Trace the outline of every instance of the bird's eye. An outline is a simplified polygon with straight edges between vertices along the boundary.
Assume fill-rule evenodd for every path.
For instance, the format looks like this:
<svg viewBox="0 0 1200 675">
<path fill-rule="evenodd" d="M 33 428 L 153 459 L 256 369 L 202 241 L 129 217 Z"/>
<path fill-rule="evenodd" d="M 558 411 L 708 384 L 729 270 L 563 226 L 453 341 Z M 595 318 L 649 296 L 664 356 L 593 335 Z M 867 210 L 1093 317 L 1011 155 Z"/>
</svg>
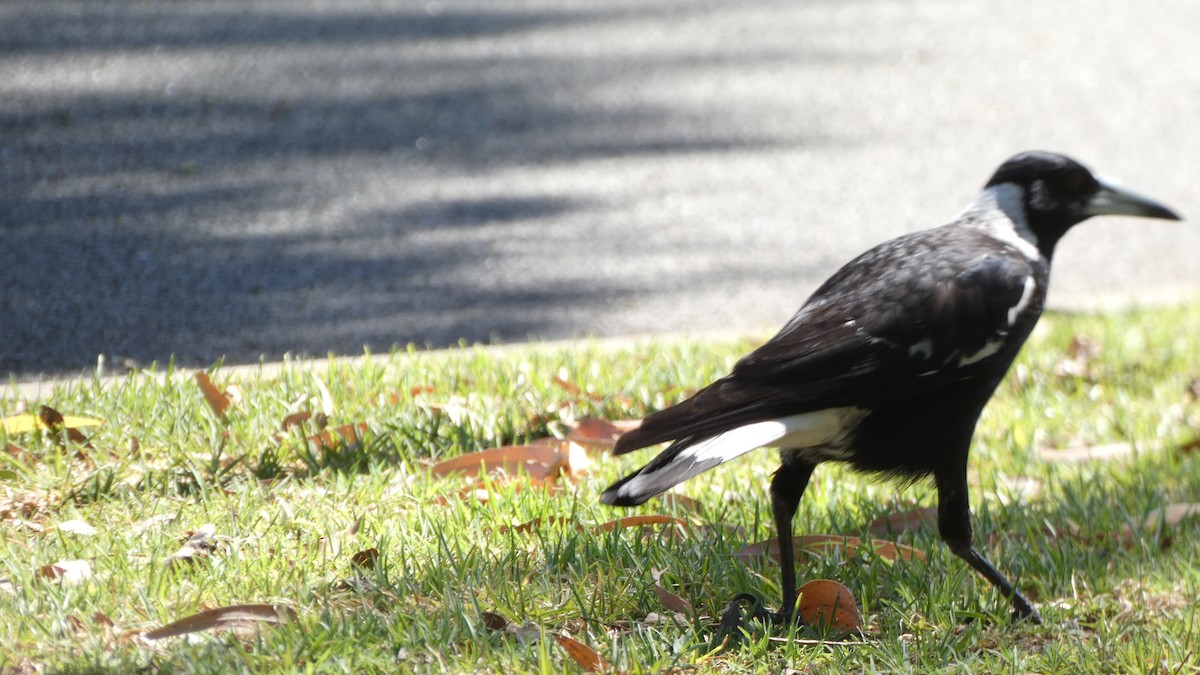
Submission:
<svg viewBox="0 0 1200 675">
<path fill-rule="evenodd" d="M 1065 176 L 1064 185 L 1065 189 L 1070 193 L 1078 193 L 1084 188 L 1085 180 L 1083 176 L 1077 173 L 1072 173 Z"/>
</svg>

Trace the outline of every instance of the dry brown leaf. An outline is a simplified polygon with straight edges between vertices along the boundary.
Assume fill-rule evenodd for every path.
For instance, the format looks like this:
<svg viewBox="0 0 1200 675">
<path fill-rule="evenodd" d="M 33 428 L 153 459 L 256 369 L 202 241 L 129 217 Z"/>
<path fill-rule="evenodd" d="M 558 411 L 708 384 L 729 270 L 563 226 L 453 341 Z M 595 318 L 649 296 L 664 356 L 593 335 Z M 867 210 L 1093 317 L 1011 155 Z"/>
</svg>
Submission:
<svg viewBox="0 0 1200 675">
<path fill-rule="evenodd" d="M 555 639 L 568 655 L 586 672 L 597 672 L 609 668 L 609 664 L 592 648 L 572 638 L 562 635 L 554 635 Z"/>
<path fill-rule="evenodd" d="M 666 608 L 674 612 L 682 613 L 689 616 L 694 614 L 694 609 L 690 602 L 672 592 L 667 590 L 657 583 L 652 587 L 659 600 Z"/>
<path fill-rule="evenodd" d="M 36 456 L 23 448 L 11 443 L 6 443 L 6 451 L 14 460 L 23 465 L 30 466 L 36 464 L 38 460 Z"/>
<path fill-rule="evenodd" d="M 255 604 L 243 604 L 206 610 L 183 618 L 142 634 L 143 639 L 155 640 L 212 630 L 230 630 L 241 631 L 252 630 L 263 625 L 275 625 L 297 619 L 297 613 L 291 608 L 285 605 Z"/>
<path fill-rule="evenodd" d="M 1190 454 L 1194 452 L 1200 452 L 1200 436 L 1190 441 L 1180 444 L 1176 449 L 1177 452 L 1181 454 Z"/>
<path fill-rule="evenodd" d="M 862 626 L 862 619 L 853 594 L 842 584 L 836 581 L 824 579 L 808 581 L 799 589 L 800 595 L 798 610 L 805 623 L 812 626 L 820 626 L 834 629 L 841 632 L 854 632 Z"/>
<path fill-rule="evenodd" d="M 891 514 L 877 518 L 870 523 L 867 528 L 870 534 L 881 537 L 898 535 L 904 533 L 937 526 L 937 507 L 923 507 L 899 513 Z"/>
<path fill-rule="evenodd" d="M 600 449 L 611 450 L 618 438 L 624 433 L 639 428 L 641 420 L 622 420 L 612 421 L 595 418 L 585 418 L 567 423 L 568 431 L 566 438 L 582 445 Z"/>
<path fill-rule="evenodd" d="M 614 529 L 632 527 L 656 525 L 671 525 L 679 527 L 687 527 L 687 522 L 677 518 L 663 515 L 636 515 L 613 520 L 607 522 L 596 526 L 593 530 L 598 533 L 604 532 L 608 532 Z"/>
<path fill-rule="evenodd" d="M 510 474 L 521 472 L 532 478 L 547 478 L 559 467 L 562 460 L 558 448 L 542 445 L 522 445 L 488 449 L 463 455 L 440 462 L 429 468 L 435 476 L 444 477 L 459 472 L 475 475 L 482 469 L 485 473 L 500 469 Z"/>
<path fill-rule="evenodd" d="M 552 383 L 561 388 L 573 396 L 578 397 L 583 392 L 579 387 L 567 379 L 565 371 L 551 378 Z"/>
<path fill-rule="evenodd" d="M 1141 523 L 1136 528 L 1129 525 L 1124 526 L 1118 536 L 1122 541 L 1129 543 L 1158 533 L 1161 546 L 1165 549 L 1173 544 L 1173 531 L 1182 522 L 1200 517 L 1200 503 L 1175 503 L 1151 514 Z"/>
<path fill-rule="evenodd" d="M 834 535 L 804 535 L 794 537 L 793 547 L 800 554 L 807 552 L 828 554 L 839 550 L 847 557 L 855 556 L 860 548 L 868 548 L 878 556 L 890 561 L 900 560 L 925 559 L 925 553 L 913 547 L 886 541 L 861 540 L 857 537 Z M 779 556 L 778 539 L 774 538 L 746 546 L 734 555 L 744 559 L 756 557 L 767 553 L 778 562 Z"/>
<path fill-rule="evenodd" d="M 310 436 L 308 440 L 316 449 L 333 450 L 352 444 L 358 443 L 366 434 L 369 428 L 366 422 L 361 422 L 354 424 L 345 424 L 330 430 L 324 431 Z"/>
<path fill-rule="evenodd" d="M 380 556 L 378 549 L 374 547 L 354 553 L 351 559 L 351 564 L 356 567 L 364 569 L 370 569 L 374 568 Z"/>
<path fill-rule="evenodd" d="M 92 569 L 90 563 L 84 560 L 65 560 L 42 566 L 39 571 L 40 575 L 44 578 L 52 580 L 65 585 L 75 585 L 83 582 L 92 577 Z"/>
<path fill-rule="evenodd" d="M 6 433 L 10 435 L 60 427 L 71 429 L 102 424 L 102 420 L 92 418 L 73 416 L 65 416 L 51 408 L 43 406 L 38 415 L 23 412 L 11 417 L 7 417 L 0 420 L 0 425 Z"/>
<path fill-rule="evenodd" d="M 481 616 L 483 621 L 484 627 L 488 630 L 494 632 L 503 631 L 509 625 L 509 621 L 503 616 L 497 613 L 488 611 L 484 611 Z"/>
<path fill-rule="evenodd" d="M 312 417 L 311 411 L 303 410 L 288 415 L 283 418 L 280 426 L 281 430 L 286 431 L 293 427 L 301 425 Z"/>
<path fill-rule="evenodd" d="M 231 397 L 227 397 L 226 394 L 216 388 L 206 373 L 198 370 L 195 374 L 195 378 L 200 389 L 206 401 L 215 414 L 220 417 L 224 416 L 232 404 Z"/>
<path fill-rule="evenodd" d="M 65 432 L 67 437 L 71 442 L 83 445 L 87 445 L 87 439 L 84 434 L 74 427 L 79 425 L 70 425 L 61 413 L 54 409 L 48 406 L 42 405 L 39 409 L 38 417 L 43 425 L 54 433 L 60 433 Z"/>
</svg>

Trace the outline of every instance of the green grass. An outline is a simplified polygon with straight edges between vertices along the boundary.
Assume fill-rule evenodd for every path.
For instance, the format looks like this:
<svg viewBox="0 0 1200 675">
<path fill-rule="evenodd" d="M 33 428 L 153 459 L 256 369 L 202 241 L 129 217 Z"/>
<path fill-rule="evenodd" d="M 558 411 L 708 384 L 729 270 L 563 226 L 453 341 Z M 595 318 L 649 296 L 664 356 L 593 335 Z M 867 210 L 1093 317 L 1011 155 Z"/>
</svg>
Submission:
<svg viewBox="0 0 1200 675">
<path fill-rule="evenodd" d="M 666 513 L 689 521 L 683 532 L 576 529 L 627 514 L 596 502 L 606 484 L 649 458 L 649 451 L 618 460 L 598 456 L 588 475 L 558 491 L 498 480 L 487 503 L 456 496 L 467 480 L 431 478 L 428 463 L 476 450 L 564 432 L 563 421 L 582 417 L 635 418 L 678 400 L 728 369 L 751 342 L 701 342 L 395 354 L 261 375 L 217 369 L 211 377 L 220 386 L 237 381 L 243 400 L 222 419 L 213 413 L 186 372 L 133 377 L 108 386 L 84 381 L 44 401 L 65 414 L 102 418 L 104 426 L 87 428 L 90 448 L 46 432 L 0 437 L 24 451 L 0 455 L 0 671 L 63 671 L 579 672 L 552 637 L 566 631 L 622 671 L 811 672 L 1196 672 L 1200 654 L 1200 532 L 1187 521 L 1162 533 L 1138 526 L 1127 541 L 1113 535 L 1171 503 L 1200 502 L 1200 453 L 1179 450 L 1200 433 L 1200 304 L 1182 308 L 1096 316 L 1048 316 L 984 415 L 972 453 L 972 501 L 980 546 L 1042 609 L 1046 626 L 1011 625 L 1006 602 L 945 550 L 933 531 L 906 532 L 900 539 L 929 553 L 927 561 L 812 559 L 799 566 L 800 579 L 834 578 L 851 588 L 866 620 L 865 633 L 822 645 L 817 630 L 752 630 L 737 644 L 716 652 L 711 621 L 733 595 L 746 589 L 778 602 L 778 569 L 766 559 L 745 561 L 731 555 L 746 544 L 773 536 L 765 489 L 776 458 L 767 450 L 700 476 L 677 490 L 700 501 L 699 510 L 653 501 L 635 513 Z M 819 468 L 798 516 L 797 532 L 861 535 L 872 518 L 936 502 L 928 484 L 905 487 L 826 465 Z M 139 634 L 204 609 L 244 603 L 279 603 L 296 610 L 296 620 L 255 631 L 206 632 L 147 643 Z M 323 407 L 316 373 L 334 404 L 329 426 L 366 422 L 363 442 L 320 450 L 306 440 L 315 428 L 278 430 L 288 413 Z M 1137 452 L 1113 461 L 1056 464 L 1040 459 L 1041 449 L 1132 442 Z M 215 549 L 190 563 L 170 561 L 189 533 L 207 524 L 215 526 Z M 45 579 L 40 568 L 60 560 L 88 560 L 93 575 L 76 585 Z M 662 585 L 691 602 L 700 616 L 671 618 L 654 593 L 652 569 L 663 570 Z M 1062 372 L 1073 337 L 1083 335 L 1098 347 L 1079 372 Z M 357 568 L 350 557 L 372 547 L 380 552 L 374 567 Z M 97 530 L 89 536 L 55 528 L 68 520 L 83 520 Z M 508 632 L 485 627 L 485 611 L 511 621 Z M 548 523 L 530 533 L 504 529 L 536 518 Z M 1015 479 L 1037 481 L 1039 493 L 1021 497 Z M 18 401 L 0 399 L 0 417 L 19 413 Z M 1048 536 L 1046 528 L 1077 529 L 1080 537 Z"/>
</svg>

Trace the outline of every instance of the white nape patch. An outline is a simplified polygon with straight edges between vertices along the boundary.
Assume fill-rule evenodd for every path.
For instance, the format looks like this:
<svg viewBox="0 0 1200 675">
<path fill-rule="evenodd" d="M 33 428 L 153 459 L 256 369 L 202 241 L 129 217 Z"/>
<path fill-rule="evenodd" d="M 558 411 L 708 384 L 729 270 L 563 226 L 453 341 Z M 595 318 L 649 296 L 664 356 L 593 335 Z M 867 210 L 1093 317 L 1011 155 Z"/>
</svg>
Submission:
<svg viewBox="0 0 1200 675">
<path fill-rule="evenodd" d="M 839 407 L 794 415 L 772 420 L 745 425 L 722 433 L 699 442 L 682 451 L 672 464 L 689 460 L 696 463 L 726 462 L 750 451 L 765 446 L 785 448 L 808 448 L 842 444 L 851 430 L 867 412 L 855 407 Z"/>
<path fill-rule="evenodd" d="M 958 220 L 971 221 L 993 236 L 1015 247 L 1032 260 L 1039 260 L 1042 256 L 1037 246 L 1038 242 L 1036 235 L 1029 229 L 1025 216 L 1025 198 L 1024 189 L 1014 184 L 1006 183 L 984 189 L 974 202 L 958 216 Z"/>
<path fill-rule="evenodd" d="M 920 356 L 926 359 L 930 358 L 933 353 L 933 346 L 931 340 L 925 339 L 910 346 L 908 350 L 908 355 L 911 357 Z"/>
<path fill-rule="evenodd" d="M 1032 298 L 1036 287 L 1036 282 L 1032 275 L 1025 279 L 1023 292 L 1016 305 L 1009 309 L 1007 313 L 1007 320 L 1010 327 L 1014 324 L 1017 318 L 1020 314 L 1028 305 Z"/>
<path fill-rule="evenodd" d="M 963 367 L 971 365 L 993 355 L 999 351 L 1004 344 L 1003 340 L 987 342 L 984 347 L 974 354 L 966 355 L 959 358 L 958 362 L 958 366 Z"/>
</svg>

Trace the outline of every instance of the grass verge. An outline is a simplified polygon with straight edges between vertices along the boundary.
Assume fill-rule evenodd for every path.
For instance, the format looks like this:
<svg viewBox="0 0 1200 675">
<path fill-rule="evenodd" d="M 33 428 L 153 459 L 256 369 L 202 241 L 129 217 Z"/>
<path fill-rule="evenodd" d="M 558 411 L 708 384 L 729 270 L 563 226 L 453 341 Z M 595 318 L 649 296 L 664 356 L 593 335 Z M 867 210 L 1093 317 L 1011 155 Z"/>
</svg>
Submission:
<svg viewBox="0 0 1200 675">
<path fill-rule="evenodd" d="M 929 554 L 925 561 L 892 562 L 870 554 L 810 556 L 798 569 L 800 579 L 835 578 L 853 591 L 866 623 L 862 635 L 832 636 L 813 630 L 750 630 L 738 644 L 715 650 L 711 618 L 740 590 L 778 598 L 778 572 L 773 562 L 734 556 L 745 544 L 772 536 L 766 486 L 776 458 L 764 450 L 677 488 L 694 500 L 654 501 L 633 511 L 679 517 L 687 527 L 598 529 L 592 526 L 626 514 L 598 504 L 597 495 L 610 481 L 649 458 L 649 451 L 617 460 L 599 453 L 583 477 L 544 485 L 521 479 L 432 477 L 429 464 L 468 452 L 566 434 L 573 420 L 634 418 L 667 405 L 729 369 L 751 342 L 666 342 L 617 348 L 598 346 L 394 354 L 236 378 L 239 399 L 223 416 L 213 412 L 189 373 L 135 376 L 107 386 L 83 380 L 43 401 L 64 414 L 103 419 L 82 441 L 51 430 L 0 435 L 0 626 L 0 668 L 7 672 L 71 671 L 558 672 L 582 669 L 553 638 L 567 632 L 620 671 L 819 672 L 1196 672 L 1200 645 L 1200 539 L 1187 517 L 1175 524 L 1166 507 L 1200 502 L 1200 454 L 1192 443 L 1200 432 L 1200 304 L 1165 310 L 1046 318 L 980 422 L 972 457 L 972 501 L 980 546 L 1040 605 L 1047 623 L 1041 627 L 1009 624 L 1006 603 L 948 553 L 928 527 L 904 531 L 898 539 Z M 935 503 L 930 485 L 903 487 L 824 464 L 815 476 L 798 517 L 797 532 L 863 535 L 873 520 Z M 153 640 L 146 633 L 201 611 L 248 603 L 279 608 L 267 621 L 230 616 L 220 627 Z M 665 606 L 656 584 L 688 601 L 694 610 L 678 613 Z M 0 398 L 0 417 L 18 416 L 26 404 Z M 209 376 L 222 389 L 234 379 L 218 367 Z"/>
</svg>

